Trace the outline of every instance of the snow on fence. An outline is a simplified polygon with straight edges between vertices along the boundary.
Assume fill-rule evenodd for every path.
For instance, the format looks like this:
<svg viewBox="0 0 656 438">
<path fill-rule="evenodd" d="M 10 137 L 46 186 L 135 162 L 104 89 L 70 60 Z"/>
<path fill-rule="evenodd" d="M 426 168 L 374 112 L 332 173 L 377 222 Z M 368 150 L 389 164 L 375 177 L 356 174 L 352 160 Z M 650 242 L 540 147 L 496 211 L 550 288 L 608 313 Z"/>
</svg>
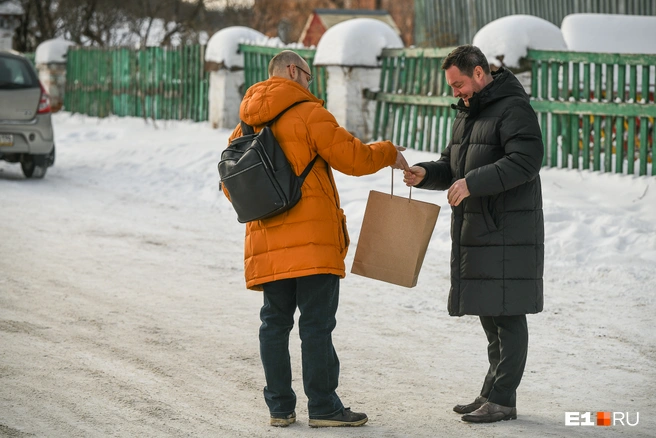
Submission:
<svg viewBox="0 0 656 438">
<path fill-rule="evenodd" d="M 82 47 L 69 49 L 67 60 L 67 71 L 65 101 L 65 107 L 68 111 L 99 117 L 105 117 L 109 115 L 146 117 L 156 119 L 190 119 L 196 121 L 204 121 L 208 119 L 208 74 L 203 68 L 205 45 L 190 45 L 171 48 L 153 47 L 138 50 L 127 48 L 94 48 Z"/>
</svg>

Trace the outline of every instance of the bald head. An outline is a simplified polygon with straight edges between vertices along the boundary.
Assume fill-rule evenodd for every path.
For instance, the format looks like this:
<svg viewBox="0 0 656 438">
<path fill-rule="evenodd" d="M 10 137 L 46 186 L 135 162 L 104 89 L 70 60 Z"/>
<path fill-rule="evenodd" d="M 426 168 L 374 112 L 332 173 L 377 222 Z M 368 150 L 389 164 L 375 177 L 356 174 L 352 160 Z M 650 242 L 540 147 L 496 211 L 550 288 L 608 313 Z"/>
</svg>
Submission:
<svg viewBox="0 0 656 438">
<path fill-rule="evenodd" d="M 270 62 L 268 68 L 269 77 L 274 77 L 272 76 L 289 78 L 289 73 L 287 70 L 287 65 L 296 65 L 302 68 L 309 70 L 306 61 L 298 54 L 290 50 L 285 50 L 274 56 Z"/>
</svg>

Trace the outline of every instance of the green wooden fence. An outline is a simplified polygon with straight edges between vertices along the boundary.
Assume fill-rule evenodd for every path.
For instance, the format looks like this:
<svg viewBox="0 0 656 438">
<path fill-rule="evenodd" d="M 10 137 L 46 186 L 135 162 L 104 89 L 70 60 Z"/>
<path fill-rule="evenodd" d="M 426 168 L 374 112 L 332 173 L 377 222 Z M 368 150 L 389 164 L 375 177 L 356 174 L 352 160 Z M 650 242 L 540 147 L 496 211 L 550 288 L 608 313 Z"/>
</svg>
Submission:
<svg viewBox="0 0 656 438">
<path fill-rule="evenodd" d="M 551 167 L 580 168 L 611 172 L 646 175 L 654 156 L 654 140 L 656 136 L 654 92 L 656 56 L 536 51 L 530 50 L 527 56 L 532 66 L 531 103 L 538 115 L 545 145 L 544 165 Z M 456 101 L 441 69 L 441 62 L 451 49 L 385 49 L 382 53 L 382 69 L 379 91 L 368 96 L 377 101 L 373 137 L 391 139 L 394 143 L 416 149 L 440 153 L 447 145 L 451 134 L 450 129 L 456 113 L 449 105 Z M 651 174 L 656 176 L 656 166 L 651 165 Z"/>
<path fill-rule="evenodd" d="M 383 138 L 392 140 L 396 144 L 420 150 L 439 153 L 447 146 L 450 135 L 450 127 L 457 112 L 449 107 L 457 101 L 451 95 L 451 88 L 447 85 L 441 66 L 442 60 L 452 49 L 448 48 L 436 49 L 384 49 L 382 53 L 382 66 L 379 92 L 368 96 L 377 100 L 373 134 L 374 139 Z"/>
<path fill-rule="evenodd" d="M 245 89 L 256 83 L 268 79 L 268 65 L 271 59 L 286 48 L 259 46 L 240 44 L 239 49 L 244 56 Z M 319 98 L 327 102 L 327 77 L 325 68 L 314 66 L 315 49 L 291 49 L 305 59 L 309 66 L 314 79 L 310 85 L 310 91 Z"/>
<path fill-rule="evenodd" d="M 636 162 L 639 175 L 646 175 L 654 153 L 656 105 L 654 101 L 654 74 L 656 67 L 656 55 L 639 55 L 563 52 L 529 50 L 528 57 L 532 65 L 532 104 L 539 117 L 546 149 L 544 165 L 552 167 L 580 168 L 632 174 L 636 173 Z M 656 166 L 652 165 L 651 173 L 656 176 Z"/>
<path fill-rule="evenodd" d="M 65 108 L 69 111 L 100 117 L 105 117 L 109 115 L 146 117 L 156 119 L 190 119 L 196 121 L 208 121 L 208 74 L 203 67 L 205 46 L 191 45 L 174 48 L 150 47 L 139 50 L 124 48 L 92 48 L 84 47 L 70 48 L 67 57 L 67 75 L 65 99 Z"/>
</svg>

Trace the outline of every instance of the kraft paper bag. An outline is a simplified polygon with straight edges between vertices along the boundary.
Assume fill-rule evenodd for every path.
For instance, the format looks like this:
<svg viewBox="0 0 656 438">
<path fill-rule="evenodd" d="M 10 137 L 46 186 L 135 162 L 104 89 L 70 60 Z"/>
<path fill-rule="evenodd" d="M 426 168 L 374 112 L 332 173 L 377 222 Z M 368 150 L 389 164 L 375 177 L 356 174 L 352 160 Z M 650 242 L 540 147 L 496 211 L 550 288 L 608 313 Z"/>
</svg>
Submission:
<svg viewBox="0 0 656 438">
<path fill-rule="evenodd" d="M 358 275 L 410 288 L 416 286 L 419 274 L 440 209 L 438 205 L 375 191 L 370 191 L 351 272 Z"/>
</svg>

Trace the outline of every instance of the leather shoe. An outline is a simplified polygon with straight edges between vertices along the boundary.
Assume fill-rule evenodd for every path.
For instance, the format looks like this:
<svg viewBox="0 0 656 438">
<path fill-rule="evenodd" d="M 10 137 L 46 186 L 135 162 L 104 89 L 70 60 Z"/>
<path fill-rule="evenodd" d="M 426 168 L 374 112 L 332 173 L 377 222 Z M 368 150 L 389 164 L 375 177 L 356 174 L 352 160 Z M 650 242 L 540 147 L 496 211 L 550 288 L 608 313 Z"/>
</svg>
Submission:
<svg viewBox="0 0 656 438">
<path fill-rule="evenodd" d="M 480 408 L 487 401 L 487 397 L 478 396 L 472 403 L 464 405 L 459 404 L 453 407 L 453 409 L 456 413 L 463 414 L 467 414 L 472 412 Z"/>
<path fill-rule="evenodd" d="M 462 420 L 467 422 L 482 423 L 488 423 L 500 421 L 513 420 L 517 419 L 517 411 L 515 407 L 507 407 L 490 402 L 486 402 L 478 409 L 471 413 L 462 416 Z"/>
</svg>

